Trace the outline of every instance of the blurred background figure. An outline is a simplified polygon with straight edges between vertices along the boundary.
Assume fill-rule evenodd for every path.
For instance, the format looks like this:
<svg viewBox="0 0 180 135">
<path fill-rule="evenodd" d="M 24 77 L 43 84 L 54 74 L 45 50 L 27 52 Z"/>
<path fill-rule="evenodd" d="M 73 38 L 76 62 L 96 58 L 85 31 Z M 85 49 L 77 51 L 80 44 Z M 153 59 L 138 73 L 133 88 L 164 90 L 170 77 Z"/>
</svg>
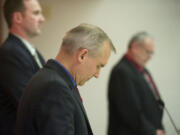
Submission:
<svg viewBox="0 0 180 135">
<path fill-rule="evenodd" d="M 147 63 L 153 55 L 155 49 L 153 40 L 151 36 L 146 32 L 139 32 L 133 36 L 129 43 L 127 52 L 120 61 L 116 64 L 112 70 L 109 82 L 108 90 L 109 110 L 109 116 L 108 135 L 165 135 L 162 123 L 163 109 L 164 104 L 162 100 L 155 84 L 149 72 L 145 67 Z"/>
<path fill-rule="evenodd" d="M 15 130 L 16 114 L 18 103 L 23 91 L 26 86 L 27 82 L 31 79 L 32 75 L 36 73 L 44 64 L 45 62 L 43 58 L 37 50 L 33 47 L 29 41 L 32 38 L 40 34 L 41 33 L 40 26 L 44 22 L 44 18 L 42 14 L 41 8 L 37 0 L 5 0 L 3 8 L 4 10 L 4 16 L 8 26 L 9 30 L 9 36 L 5 41 L 0 47 L 0 68 L 1 66 L 0 75 L 0 135 L 15 135 Z"/>
</svg>

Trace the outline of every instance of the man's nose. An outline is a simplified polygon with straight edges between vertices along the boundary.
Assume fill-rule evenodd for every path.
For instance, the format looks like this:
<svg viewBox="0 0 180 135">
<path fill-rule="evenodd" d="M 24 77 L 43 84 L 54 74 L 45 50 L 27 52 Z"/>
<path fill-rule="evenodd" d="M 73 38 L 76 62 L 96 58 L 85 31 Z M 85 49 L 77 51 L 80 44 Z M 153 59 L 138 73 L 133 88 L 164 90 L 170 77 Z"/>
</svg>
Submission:
<svg viewBox="0 0 180 135">
<path fill-rule="evenodd" d="M 93 76 L 96 78 L 100 77 L 99 76 L 99 73 L 97 73 Z"/>
<path fill-rule="evenodd" d="M 45 21 L 45 17 L 42 15 L 41 14 L 40 21 L 40 22 L 44 22 Z"/>
</svg>

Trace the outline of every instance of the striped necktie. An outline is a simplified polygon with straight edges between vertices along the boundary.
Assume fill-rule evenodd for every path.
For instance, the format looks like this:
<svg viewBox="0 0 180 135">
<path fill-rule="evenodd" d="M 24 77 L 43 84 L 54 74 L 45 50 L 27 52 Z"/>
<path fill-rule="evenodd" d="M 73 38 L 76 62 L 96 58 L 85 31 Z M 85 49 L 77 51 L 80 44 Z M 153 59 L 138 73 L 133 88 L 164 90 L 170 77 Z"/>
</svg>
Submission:
<svg viewBox="0 0 180 135">
<path fill-rule="evenodd" d="M 40 61 L 37 51 L 35 50 L 34 54 L 33 55 L 34 58 L 40 69 L 41 68 L 43 67 Z"/>
</svg>

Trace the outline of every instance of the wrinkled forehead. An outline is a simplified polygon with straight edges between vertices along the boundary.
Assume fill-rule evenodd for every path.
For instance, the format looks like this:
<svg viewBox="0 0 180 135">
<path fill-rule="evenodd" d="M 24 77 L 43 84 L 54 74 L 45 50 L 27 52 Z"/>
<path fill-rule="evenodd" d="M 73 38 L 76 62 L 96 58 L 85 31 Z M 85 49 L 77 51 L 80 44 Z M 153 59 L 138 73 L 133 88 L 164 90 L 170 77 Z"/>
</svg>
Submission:
<svg viewBox="0 0 180 135">
<path fill-rule="evenodd" d="M 107 62 L 110 56 L 111 52 L 111 47 L 109 42 L 104 42 L 103 49 L 102 47 L 101 55 L 99 57 L 99 61 L 100 61 L 102 65 L 106 65 Z"/>
<path fill-rule="evenodd" d="M 154 43 L 153 39 L 148 37 L 149 38 L 144 39 L 142 43 L 143 45 L 152 46 L 154 45 Z"/>
<path fill-rule="evenodd" d="M 102 49 L 102 53 L 103 57 L 108 57 L 110 55 L 111 51 L 111 47 L 109 41 L 106 41 L 102 44 L 104 44 Z"/>
</svg>

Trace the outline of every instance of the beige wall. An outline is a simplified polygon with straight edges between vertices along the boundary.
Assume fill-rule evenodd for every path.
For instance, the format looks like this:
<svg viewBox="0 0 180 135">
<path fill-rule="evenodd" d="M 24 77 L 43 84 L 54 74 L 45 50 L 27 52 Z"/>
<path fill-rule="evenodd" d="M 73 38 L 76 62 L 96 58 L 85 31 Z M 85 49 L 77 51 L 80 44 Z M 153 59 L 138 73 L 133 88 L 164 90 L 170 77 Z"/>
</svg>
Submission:
<svg viewBox="0 0 180 135">
<path fill-rule="evenodd" d="M 71 28 L 83 22 L 94 24 L 99 26 L 106 31 L 111 38 L 117 49 L 117 54 L 112 54 L 112 55 L 108 64 L 101 72 L 99 79 L 92 79 L 82 87 L 79 88 L 82 95 L 86 110 L 95 135 L 106 135 L 108 109 L 107 96 L 107 84 L 110 71 L 112 67 L 119 59 L 123 55 L 126 50 L 127 43 L 132 34 L 140 30 L 146 30 L 154 36 L 156 44 L 156 51 L 151 62 L 147 65 L 152 73 L 154 78 L 155 79 L 162 96 L 165 101 L 168 108 L 178 127 L 180 128 L 180 116 L 179 118 L 180 111 L 179 107 L 180 83 L 179 73 L 180 65 L 180 52 L 179 54 L 180 46 L 180 1 L 178 0 L 105 0 L 41 0 L 43 6 L 45 10 L 45 15 L 47 16 L 47 20 L 43 27 L 43 31 L 42 35 L 32 40 L 35 46 L 41 50 L 45 57 L 47 59 L 55 57 L 60 46 L 61 40 L 65 32 Z M 164 122 L 167 131 L 167 135 L 175 135 L 175 133 L 165 113 Z"/>
</svg>

